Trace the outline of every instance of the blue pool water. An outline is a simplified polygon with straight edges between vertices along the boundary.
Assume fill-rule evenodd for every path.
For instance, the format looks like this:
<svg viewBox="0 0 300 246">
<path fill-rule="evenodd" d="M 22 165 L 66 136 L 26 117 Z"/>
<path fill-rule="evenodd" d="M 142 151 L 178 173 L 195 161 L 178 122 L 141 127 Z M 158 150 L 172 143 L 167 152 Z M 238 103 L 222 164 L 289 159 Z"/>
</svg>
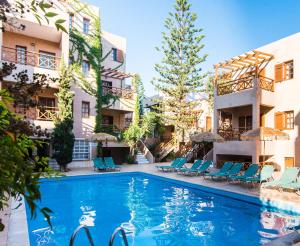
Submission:
<svg viewBox="0 0 300 246">
<path fill-rule="evenodd" d="M 68 245 L 71 234 L 78 225 L 83 224 L 90 226 L 91 233 L 96 245 L 107 246 L 110 235 L 116 227 L 123 226 L 126 230 L 130 245 L 140 246 L 157 245 L 161 246 L 174 245 L 178 246 L 201 245 L 258 245 L 288 232 L 287 228 L 300 224 L 300 217 L 249 203 L 208 192 L 204 192 L 199 189 L 185 186 L 180 183 L 170 181 L 150 175 L 134 173 L 130 174 L 113 174 L 75 177 L 52 181 L 42 181 L 41 188 L 43 196 L 42 205 L 51 208 L 54 212 L 52 217 L 53 229 L 50 229 L 44 218 L 40 215 L 34 220 L 30 220 L 27 206 L 28 227 L 31 245 Z M 78 236 L 75 245 L 89 245 L 82 231 Z M 120 238 L 118 236 L 115 245 L 122 245 Z"/>
</svg>

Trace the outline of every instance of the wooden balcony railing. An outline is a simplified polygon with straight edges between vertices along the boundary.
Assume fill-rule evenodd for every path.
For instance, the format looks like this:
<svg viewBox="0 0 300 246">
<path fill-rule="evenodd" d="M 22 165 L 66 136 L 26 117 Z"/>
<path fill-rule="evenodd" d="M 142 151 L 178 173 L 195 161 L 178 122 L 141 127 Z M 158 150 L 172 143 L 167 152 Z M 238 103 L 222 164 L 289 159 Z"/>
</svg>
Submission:
<svg viewBox="0 0 300 246">
<path fill-rule="evenodd" d="M 134 92 L 132 91 L 134 90 L 128 89 L 119 88 L 115 87 L 103 86 L 103 95 L 111 94 L 112 95 L 117 96 L 121 98 L 128 99 L 133 99 Z"/>
<path fill-rule="evenodd" d="M 218 129 L 218 134 L 223 137 L 226 141 L 240 141 L 241 139 L 241 134 L 248 131 L 252 129 L 253 128 L 229 128 L 227 129 L 221 128 Z"/>
<path fill-rule="evenodd" d="M 48 69 L 52 70 L 56 70 L 59 68 L 60 58 L 46 53 L 38 53 L 18 50 L 14 48 L 11 48 L 2 46 L 2 61 L 10 62 L 12 63 L 26 65 Z"/>
<path fill-rule="evenodd" d="M 268 91 L 274 92 L 274 80 L 267 77 L 261 76 L 259 77 L 260 87 L 260 88 Z"/>
<path fill-rule="evenodd" d="M 56 107 L 50 107 L 44 106 L 46 107 L 41 106 L 38 106 L 36 110 L 37 110 L 37 120 L 41 120 L 52 121 L 57 117 L 58 113 L 58 108 Z"/>
<path fill-rule="evenodd" d="M 241 78 L 231 81 L 222 83 L 217 85 L 217 93 L 219 96 L 241 91 L 254 88 L 255 78 L 257 77 L 253 76 L 247 76 L 249 77 Z M 271 79 L 266 77 L 260 76 L 259 76 L 257 80 L 259 81 L 259 86 L 260 88 L 265 90 L 274 92 L 274 80 Z"/>
</svg>

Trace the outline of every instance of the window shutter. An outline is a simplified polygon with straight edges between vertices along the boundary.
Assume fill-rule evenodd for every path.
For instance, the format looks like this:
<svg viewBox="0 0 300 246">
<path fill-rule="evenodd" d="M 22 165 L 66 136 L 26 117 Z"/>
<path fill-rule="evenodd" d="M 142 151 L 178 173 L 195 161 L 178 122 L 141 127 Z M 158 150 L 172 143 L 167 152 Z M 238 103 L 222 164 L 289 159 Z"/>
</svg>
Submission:
<svg viewBox="0 0 300 246">
<path fill-rule="evenodd" d="M 283 130 L 285 127 L 284 113 L 282 112 L 276 112 L 275 115 L 275 128 L 281 130 Z"/>
<path fill-rule="evenodd" d="M 285 157 L 285 168 L 288 168 L 296 166 L 294 164 L 294 157 Z"/>
<path fill-rule="evenodd" d="M 275 82 L 281 82 L 283 79 L 283 64 L 276 64 L 275 67 Z"/>
<path fill-rule="evenodd" d="M 122 50 L 119 50 L 118 48 L 117 53 L 117 61 L 119 62 L 123 62 L 123 54 Z"/>
<path fill-rule="evenodd" d="M 210 116 L 206 116 L 206 131 L 211 131 L 212 129 L 212 118 Z"/>
</svg>

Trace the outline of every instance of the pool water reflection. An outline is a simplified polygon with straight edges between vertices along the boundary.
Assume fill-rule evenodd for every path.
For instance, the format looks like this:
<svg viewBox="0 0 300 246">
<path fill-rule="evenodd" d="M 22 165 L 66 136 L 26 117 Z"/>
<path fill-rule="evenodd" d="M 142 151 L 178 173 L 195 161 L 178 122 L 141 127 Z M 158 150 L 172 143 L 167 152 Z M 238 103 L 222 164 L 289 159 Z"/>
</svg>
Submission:
<svg viewBox="0 0 300 246">
<path fill-rule="evenodd" d="M 42 215 L 35 220 L 28 220 L 31 245 L 67 245 L 74 229 L 81 224 L 89 226 L 96 245 L 108 245 L 109 238 L 114 229 L 120 225 L 125 228 L 130 245 L 222 245 L 258 245 L 289 232 L 289 228 L 300 224 L 300 216 L 286 213 L 273 209 L 269 209 L 249 203 L 217 195 L 141 174 L 111 175 L 91 176 L 87 178 L 68 178 L 58 181 L 46 181 L 41 184 L 43 199 L 42 204 L 50 208 L 54 211 L 52 218 L 53 227 L 51 231 Z M 80 233 L 76 241 L 76 245 L 88 245 L 84 233 Z M 114 245 L 122 245 L 119 237 Z"/>
</svg>

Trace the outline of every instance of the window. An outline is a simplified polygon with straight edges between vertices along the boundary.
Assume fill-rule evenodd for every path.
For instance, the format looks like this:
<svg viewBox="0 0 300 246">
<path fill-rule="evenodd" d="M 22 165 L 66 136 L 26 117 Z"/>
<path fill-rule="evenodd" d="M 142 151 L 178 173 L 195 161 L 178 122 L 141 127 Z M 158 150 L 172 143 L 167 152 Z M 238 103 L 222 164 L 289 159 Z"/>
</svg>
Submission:
<svg viewBox="0 0 300 246">
<path fill-rule="evenodd" d="M 112 82 L 110 81 L 102 81 L 103 86 L 103 90 L 102 92 L 103 96 L 105 96 L 111 93 L 112 91 Z"/>
<path fill-rule="evenodd" d="M 275 115 L 275 128 L 281 130 L 287 130 L 294 129 L 294 111 L 287 111 L 283 112 L 276 112 Z"/>
<path fill-rule="evenodd" d="M 119 63 L 123 62 L 123 52 L 121 50 L 114 48 L 112 48 L 112 60 L 114 61 L 121 62 Z"/>
<path fill-rule="evenodd" d="M 103 115 L 103 125 L 113 125 L 113 116 Z"/>
<path fill-rule="evenodd" d="M 83 76 L 88 76 L 89 74 L 90 66 L 88 61 L 83 60 L 82 63 L 82 73 L 85 75 Z"/>
<path fill-rule="evenodd" d="M 294 161 L 294 157 L 285 157 L 285 168 L 294 167 L 295 166 Z"/>
<path fill-rule="evenodd" d="M 16 46 L 16 63 L 21 64 L 26 64 L 26 58 L 27 48 L 23 46 Z"/>
<path fill-rule="evenodd" d="M 69 13 L 69 29 L 72 30 L 73 29 L 74 19 L 74 14 L 73 13 Z"/>
<path fill-rule="evenodd" d="M 252 116 L 240 116 L 239 119 L 239 131 L 242 132 L 247 131 L 251 129 L 252 129 Z"/>
<path fill-rule="evenodd" d="M 82 101 L 82 111 L 81 109 L 82 114 L 82 118 L 89 118 L 90 114 L 90 103 L 88 102 Z"/>
<path fill-rule="evenodd" d="M 286 80 L 292 79 L 294 76 L 294 67 L 293 60 L 278 64 L 276 64 L 275 67 L 275 82 L 280 82 Z"/>
<path fill-rule="evenodd" d="M 73 160 L 88 160 L 90 155 L 90 151 L 89 142 L 86 140 L 76 139 L 74 143 L 73 152 Z"/>
<path fill-rule="evenodd" d="M 286 126 L 285 129 L 294 129 L 294 111 L 288 111 L 284 112 L 285 114 L 285 122 Z"/>
<path fill-rule="evenodd" d="M 52 69 L 56 69 L 56 64 L 55 53 L 52 53 L 43 51 L 39 51 L 39 67 L 43 68 Z"/>
<path fill-rule="evenodd" d="M 285 80 L 293 79 L 294 73 L 294 69 L 293 60 L 289 61 L 288 61 L 284 63 Z"/>
<path fill-rule="evenodd" d="M 108 87 L 112 87 L 112 82 L 110 81 L 102 81 L 103 86 Z"/>
<path fill-rule="evenodd" d="M 89 32 L 90 20 L 85 18 L 83 18 L 83 32 L 84 34 L 88 34 Z"/>
<path fill-rule="evenodd" d="M 43 97 L 39 97 L 38 103 L 39 107 L 44 108 L 54 108 L 55 106 L 55 99 L 53 98 Z"/>
</svg>

